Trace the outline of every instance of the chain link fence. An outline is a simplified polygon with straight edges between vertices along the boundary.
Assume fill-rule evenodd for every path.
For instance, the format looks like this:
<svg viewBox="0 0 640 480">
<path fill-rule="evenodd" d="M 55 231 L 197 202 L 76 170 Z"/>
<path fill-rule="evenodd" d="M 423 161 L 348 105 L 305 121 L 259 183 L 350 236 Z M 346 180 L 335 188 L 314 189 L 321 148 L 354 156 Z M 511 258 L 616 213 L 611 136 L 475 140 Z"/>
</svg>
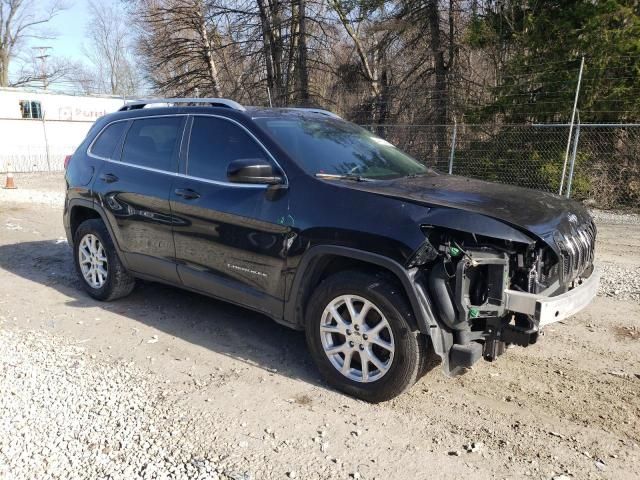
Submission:
<svg viewBox="0 0 640 480">
<path fill-rule="evenodd" d="M 88 120 L 58 120 L 7 118 L 0 118 L 0 174 L 7 171 L 18 172 L 47 172 L 62 171 L 64 167 L 64 158 L 74 152 L 78 145 L 83 139 L 94 121 Z"/>
<path fill-rule="evenodd" d="M 578 138 L 575 159 L 575 169 L 570 197 L 580 200 L 585 200 L 599 208 L 640 210 L 640 125 L 610 125 L 578 125 L 576 132 Z"/>
<path fill-rule="evenodd" d="M 562 194 L 599 208 L 640 210 L 640 124 L 576 124 L 571 132 L 571 141 L 568 146 L 570 124 L 511 125 L 469 124 L 452 125 L 370 125 L 366 127 L 387 139 L 426 164 L 444 172 L 551 192 L 559 194 L 562 183 Z"/>
<path fill-rule="evenodd" d="M 49 172 L 62 171 L 64 168 L 64 158 L 68 155 L 72 154 L 78 146 L 70 145 L 66 146 L 52 145 L 48 147 L 40 145 L 24 145 L 13 148 L 13 152 L 0 152 L 0 171 L 5 171 L 10 170 L 14 172 Z"/>
</svg>

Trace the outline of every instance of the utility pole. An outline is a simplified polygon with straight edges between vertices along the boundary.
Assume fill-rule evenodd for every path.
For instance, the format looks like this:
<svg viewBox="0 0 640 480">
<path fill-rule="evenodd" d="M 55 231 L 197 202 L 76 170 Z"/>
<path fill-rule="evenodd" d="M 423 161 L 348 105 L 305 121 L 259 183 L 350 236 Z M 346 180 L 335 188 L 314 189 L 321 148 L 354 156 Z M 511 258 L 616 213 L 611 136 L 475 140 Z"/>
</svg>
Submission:
<svg viewBox="0 0 640 480">
<path fill-rule="evenodd" d="M 40 46 L 36 47 L 31 47 L 38 51 L 39 55 L 36 55 L 36 59 L 40 60 L 40 64 L 41 78 L 43 85 L 43 89 L 46 90 L 48 86 L 48 78 L 46 65 L 47 59 L 51 56 L 46 52 L 53 47 L 47 46 Z"/>
<path fill-rule="evenodd" d="M 53 47 L 47 46 L 32 47 L 40 53 L 34 57 L 40 61 L 41 78 L 44 90 L 46 90 L 48 86 L 48 78 L 46 64 L 47 59 L 50 55 L 46 52 Z M 45 111 L 43 111 L 41 106 L 41 112 L 40 112 L 42 123 L 48 169 L 51 172 L 51 162 L 49 145 L 45 117 Z"/>
</svg>

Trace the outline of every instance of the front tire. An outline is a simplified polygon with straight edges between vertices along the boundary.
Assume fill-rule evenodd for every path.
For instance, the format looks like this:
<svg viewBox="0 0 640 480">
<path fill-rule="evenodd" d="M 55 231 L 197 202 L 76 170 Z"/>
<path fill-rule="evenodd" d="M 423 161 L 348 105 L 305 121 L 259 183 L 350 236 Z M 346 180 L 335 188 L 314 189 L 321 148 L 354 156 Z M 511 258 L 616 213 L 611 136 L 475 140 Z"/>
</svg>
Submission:
<svg viewBox="0 0 640 480">
<path fill-rule="evenodd" d="M 129 295 L 135 286 L 135 279 L 126 270 L 118 257 L 112 240 L 107 229 L 101 219 L 90 219 L 83 222 L 76 231 L 74 237 L 74 261 L 77 273 L 84 288 L 91 297 L 103 301 L 109 301 Z"/>
<path fill-rule="evenodd" d="M 392 399 L 413 385 L 422 371 L 425 357 L 425 344 L 420 334 L 412 329 L 408 320 L 412 312 L 401 290 L 382 275 L 372 275 L 354 271 L 337 273 L 324 280 L 313 294 L 308 306 L 305 325 L 307 343 L 313 358 L 323 376 L 330 385 L 343 392 L 366 401 L 375 403 Z"/>
</svg>

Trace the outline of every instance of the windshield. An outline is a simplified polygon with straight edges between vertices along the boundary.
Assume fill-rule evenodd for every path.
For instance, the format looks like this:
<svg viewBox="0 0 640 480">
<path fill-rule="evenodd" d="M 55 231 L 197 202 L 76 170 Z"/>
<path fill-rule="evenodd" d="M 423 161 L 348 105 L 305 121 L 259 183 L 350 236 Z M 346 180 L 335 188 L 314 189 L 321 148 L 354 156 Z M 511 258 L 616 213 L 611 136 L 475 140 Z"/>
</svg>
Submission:
<svg viewBox="0 0 640 480">
<path fill-rule="evenodd" d="M 385 140 L 360 127 L 342 120 L 331 118 L 297 117 L 299 118 L 258 118 L 254 120 L 269 132 L 289 155 L 306 171 L 311 174 L 355 175 L 370 179 L 388 179 L 434 172 L 429 169 Z"/>
</svg>

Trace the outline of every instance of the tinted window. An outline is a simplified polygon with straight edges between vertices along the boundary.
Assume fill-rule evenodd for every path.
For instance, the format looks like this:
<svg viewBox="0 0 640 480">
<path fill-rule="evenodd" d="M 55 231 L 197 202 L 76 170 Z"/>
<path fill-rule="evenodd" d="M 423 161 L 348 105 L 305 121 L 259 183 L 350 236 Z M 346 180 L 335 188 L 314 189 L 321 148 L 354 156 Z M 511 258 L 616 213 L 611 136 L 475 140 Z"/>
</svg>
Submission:
<svg viewBox="0 0 640 480">
<path fill-rule="evenodd" d="M 122 161 L 133 164 L 168 171 L 176 171 L 177 153 L 183 117 L 161 117 L 135 120 L 127 134 L 123 150 Z"/>
<path fill-rule="evenodd" d="M 116 122 L 107 127 L 98 137 L 91 149 L 92 154 L 105 158 L 113 158 L 114 151 L 119 142 L 127 124 L 127 122 Z"/>
<path fill-rule="evenodd" d="M 267 159 L 263 150 L 243 129 L 229 121 L 217 118 L 196 116 L 192 126 L 188 157 L 187 173 L 192 176 L 214 180 L 227 181 L 227 168 L 230 162 L 237 159 L 251 159 L 256 158 Z"/>
<path fill-rule="evenodd" d="M 434 174 L 435 173 L 387 141 L 360 127 L 345 121 L 331 118 L 291 117 L 293 118 L 261 118 L 255 120 L 268 130 L 280 145 L 310 174 L 322 173 L 347 175 L 351 174 L 373 179 L 395 178 L 410 175 Z"/>
</svg>

